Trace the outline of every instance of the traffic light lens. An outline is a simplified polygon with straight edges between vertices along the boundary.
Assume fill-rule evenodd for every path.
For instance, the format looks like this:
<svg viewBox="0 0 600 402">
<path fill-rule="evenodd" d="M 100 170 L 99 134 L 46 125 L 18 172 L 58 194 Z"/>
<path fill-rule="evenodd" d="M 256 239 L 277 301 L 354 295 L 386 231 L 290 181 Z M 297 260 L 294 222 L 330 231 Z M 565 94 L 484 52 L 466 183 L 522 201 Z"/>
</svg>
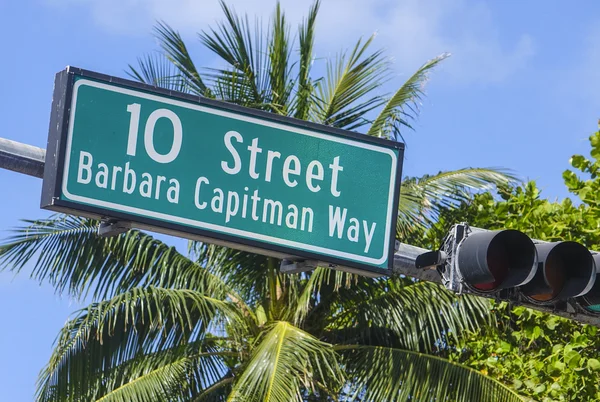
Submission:
<svg viewBox="0 0 600 402">
<path fill-rule="evenodd" d="M 544 275 L 546 283 L 550 287 L 550 292 L 541 293 L 529 296 L 533 299 L 539 301 L 547 301 L 551 300 L 558 295 L 558 294 L 563 287 L 566 279 L 565 269 L 565 265 L 561 254 L 557 253 L 550 253 L 544 267 Z"/>
<path fill-rule="evenodd" d="M 586 309 L 596 313 L 600 313 L 600 305 L 598 304 L 595 305 L 587 306 Z"/>
<path fill-rule="evenodd" d="M 473 287 L 478 290 L 485 291 L 491 291 L 499 287 L 508 275 L 510 269 L 510 265 L 505 242 L 494 239 L 490 244 L 488 249 L 487 260 L 488 270 L 494 278 L 493 282 L 474 284 Z"/>
</svg>

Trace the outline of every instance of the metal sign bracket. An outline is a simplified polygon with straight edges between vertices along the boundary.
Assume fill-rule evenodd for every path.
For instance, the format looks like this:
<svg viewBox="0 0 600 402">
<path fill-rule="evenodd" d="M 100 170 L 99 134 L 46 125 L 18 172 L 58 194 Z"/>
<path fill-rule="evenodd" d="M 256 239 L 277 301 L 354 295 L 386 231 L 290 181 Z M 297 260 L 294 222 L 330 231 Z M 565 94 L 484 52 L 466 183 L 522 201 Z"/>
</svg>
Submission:
<svg viewBox="0 0 600 402">
<path fill-rule="evenodd" d="M 106 219 L 102 220 L 98 228 L 98 235 L 102 237 L 110 237 L 119 235 L 128 231 L 131 229 L 131 223 L 123 221 L 119 221 L 114 219 Z"/>
<path fill-rule="evenodd" d="M 314 260 L 306 260 L 294 261 L 285 259 L 281 261 L 280 267 L 280 271 L 283 273 L 291 274 L 305 272 L 313 270 L 318 267 L 318 261 Z"/>
</svg>

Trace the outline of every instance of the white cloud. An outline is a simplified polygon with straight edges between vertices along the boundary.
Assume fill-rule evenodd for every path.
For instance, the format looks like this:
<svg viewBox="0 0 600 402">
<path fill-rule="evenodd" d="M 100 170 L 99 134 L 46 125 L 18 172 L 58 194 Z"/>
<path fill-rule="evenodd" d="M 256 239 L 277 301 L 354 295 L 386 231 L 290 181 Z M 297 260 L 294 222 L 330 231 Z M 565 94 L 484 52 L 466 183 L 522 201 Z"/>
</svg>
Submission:
<svg viewBox="0 0 600 402">
<path fill-rule="evenodd" d="M 322 53 L 332 52 L 352 44 L 348 40 L 378 32 L 377 44 L 386 48 L 395 59 L 398 71 L 412 71 L 426 60 L 444 52 L 450 52 L 454 55 L 444 67 L 445 74 L 458 84 L 475 83 L 487 84 L 501 82 L 527 65 L 534 53 L 533 39 L 524 33 L 513 43 L 506 44 L 500 39 L 503 34 L 499 29 L 487 4 L 474 0 L 323 0 L 318 22 L 318 50 Z M 75 7 L 90 12 L 97 24 L 111 32 L 131 35 L 148 34 L 155 19 L 164 20 L 188 37 L 222 19 L 222 14 L 218 0 L 44 0 L 51 5 Z M 261 17 L 265 20 L 271 15 L 275 0 L 228 0 L 227 4 L 232 5 L 238 12 Z M 282 6 L 294 26 L 306 15 L 312 0 L 281 0 Z"/>
</svg>

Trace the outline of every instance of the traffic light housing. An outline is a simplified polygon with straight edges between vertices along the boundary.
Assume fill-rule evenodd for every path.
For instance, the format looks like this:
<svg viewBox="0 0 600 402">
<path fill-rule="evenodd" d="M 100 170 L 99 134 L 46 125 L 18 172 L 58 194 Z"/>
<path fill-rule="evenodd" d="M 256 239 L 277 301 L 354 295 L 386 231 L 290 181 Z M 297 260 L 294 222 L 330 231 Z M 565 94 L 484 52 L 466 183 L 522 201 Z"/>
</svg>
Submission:
<svg viewBox="0 0 600 402">
<path fill-rule="evenodd" d="M 490 231 L 470 227 L 463 223 L 454 226 L 444 240 L 442 247 L 437 253 L 445 258 L 436 268 L 440 274 L 442 282 L 447 288 L 458 293 L 471 293 L 483 296 L 512 301 L 518 304 L 547 308 L 551 310 L 566 309 L 571 313 L 578 313 L 600 316 L 600 278 L 596 281 L 600 260 L 600 254 L 591 251 L 579 243 L 571 241 L 554 242 L 550 243 L 532 239 L 523 233 L 513 229 Z"/>
</svg>

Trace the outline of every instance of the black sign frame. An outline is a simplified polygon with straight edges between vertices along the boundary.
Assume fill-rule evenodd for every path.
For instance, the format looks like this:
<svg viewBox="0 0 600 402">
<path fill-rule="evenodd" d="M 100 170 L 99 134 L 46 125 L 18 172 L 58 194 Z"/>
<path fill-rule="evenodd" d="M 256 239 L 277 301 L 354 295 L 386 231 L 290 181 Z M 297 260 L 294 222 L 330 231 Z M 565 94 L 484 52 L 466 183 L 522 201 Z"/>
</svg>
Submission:
<svg viewBox="0 0 600 402">
<path fill-rule="evenodd" d="M 56 74 L 55 80 L 44 171 L 41 201 L 41 208 L 54 211 L 93 219 L 126 222 L 132 227 L 228 247 L 240 250 L 287 260 L 298 261 L 310 260 L 318 261 L 319 265 L 372 277 L 390 275 L 394 260 L 396 232 L 403 160 L 405 147 L 403 143 L 380 138 L 253 109 L 189 94 L 170 90 L 74 67 L 69 67 Z M 75 77 L 83 77 L 106 83 L 201 105 L 209 106 L 270 121 L 310 130 L 315 130 L 335 136 L 395 149 L 398 151 L 393 200 L 394 209 L 392 213 L 387 268 L 380 268 L 357 262 L 278 245 L 187 226 L 87 205 L 60 199 L 64 166 L 72 96 Z"/>
</svg>

